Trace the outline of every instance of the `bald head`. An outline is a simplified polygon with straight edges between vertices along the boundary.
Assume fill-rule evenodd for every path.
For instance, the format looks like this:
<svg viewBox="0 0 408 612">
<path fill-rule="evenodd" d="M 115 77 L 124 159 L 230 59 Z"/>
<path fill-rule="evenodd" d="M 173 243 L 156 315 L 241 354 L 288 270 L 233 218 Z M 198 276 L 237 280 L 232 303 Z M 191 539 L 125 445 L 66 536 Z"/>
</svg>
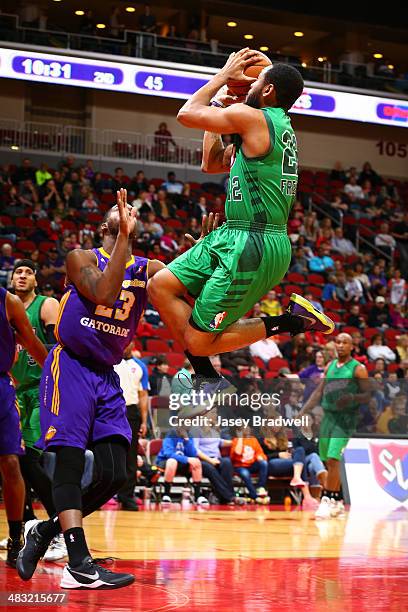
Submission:
<svg viewBox="0 0 408 612">
<path fill-rule="evenodd" d="M 335 341 L 337 353 L 340 360 L 344 360 L 349 358 L 353 349 L 353 341 L 351 335 L 347 333 L 341 333 L 336 337 Z"/>
</svg>

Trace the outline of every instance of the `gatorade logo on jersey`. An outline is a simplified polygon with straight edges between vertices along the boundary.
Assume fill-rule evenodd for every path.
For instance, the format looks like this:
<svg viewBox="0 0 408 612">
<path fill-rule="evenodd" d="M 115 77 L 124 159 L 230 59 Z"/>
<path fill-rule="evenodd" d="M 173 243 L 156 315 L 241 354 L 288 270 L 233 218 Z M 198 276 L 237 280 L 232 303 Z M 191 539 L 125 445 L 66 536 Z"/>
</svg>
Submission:
<svg viewBox="0 0 408 612">
<path fill-rule="evenodd" d="M 218 313 L 210 323 L 209 326 L 212 329 L 217 329 L 221 324 L 228 314 L 225 310 L 224 312 Z"/>
<path fill-rule="evenodd" d="M 45 441 L 49 441 L 50 440 L 54 437 L 57 432 L 56 428 L 54 426 L 50 426 L 47 431 L 45 437 Z"/>
<path fill-rule="evenodd" d="M 399 501 L 404 503 L 408 498 L 408 446 L 392 442 L 383 444 L 369 444 L 372 465 L 376 481 L 381 488 L 387 493 Z"/>
</svg>

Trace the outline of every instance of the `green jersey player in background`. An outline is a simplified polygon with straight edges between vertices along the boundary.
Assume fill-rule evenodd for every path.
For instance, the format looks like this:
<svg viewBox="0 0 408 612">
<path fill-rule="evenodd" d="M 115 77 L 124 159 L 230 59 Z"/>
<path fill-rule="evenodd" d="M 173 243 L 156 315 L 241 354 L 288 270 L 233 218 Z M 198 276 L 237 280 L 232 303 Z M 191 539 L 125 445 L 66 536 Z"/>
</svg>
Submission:
<svg viewBox="0 0 408 612">
<path fill-rule="evenodd" d="M 26 503 L 24 520 L 28 521 L 34 518 L 29 491 L 33 489 L 51 517 L 55 512 L 52 495 L 51 482 L 40 462 L 41 452 L 35 447 L 35 443 L 41 437 L 39 399 L 39 387 L 42 369 L 31 356 L 22 346 L 17 344 L 18 357 L 11 371 L 13 377 L 16 382 L 16 396 L 19 407 L 22 435 L 25 445 L 25 454 L 20 457 L 20 466 L 26 485 Z M 54 298 L 36 294 L 37 283 L 36 276 L 37 269 L 35 263 L 28 259 L 17 260 L 14 268 L 11 281 L 14 292 L 22 301 L 28 318 L 35 334 L 44 345 L 55 345 L 54 328 L 58 318 L 59 302 Z M 61 559 L 67 554 L 64 540 L 58 536 L 52 542 L 44 557 L 45 560 L 54 561 Z"/>
<path fill-rule="evenodd" d="M 280 282 L 288 270 L 291 258 L 291 244 L 287 234 L 287 220 L 296 195 L 298 166 L 296 138 L 287 112 L 303 92 L 303 79 L 295 68 L 287 64 L 275 64 L 264 69 L 257 80 L 244 76 L 244 69 L 258 60 L 258 52 L 244 49 L 231 55 L 225 66 L 185 103 L 179 112 L 178 119 L 185 126 L 205 130 L 203 148 L 203 170 L 210 173 L 230 173 L 225 212 L 227 221 L 157 274 L 149 283 L 150 298 L 176 339 L 182 343 L 198 377 L 216 379 L 213 391 L 222 390 L 226 383 L 212 369 L 206 356 L 235 350 L 276 334 L 288 332 L 294 335 L 310 329 L 328 334 L 334 330 L 334 323 L 303 297 L 292 294 L 288 309 L 283 315 L 249 319 L 241 319 L 266 293 Z M 249 80 L 251 86 L 245 102 L 224 107 L 219 97 L 209 103 L 229 79 L 238 81 Z M 234 134 L 238 144 L 224 148 L 221 134 Z M 196 299 L 192 309 L 185 298 L 188 293 Z"/>
</svg>

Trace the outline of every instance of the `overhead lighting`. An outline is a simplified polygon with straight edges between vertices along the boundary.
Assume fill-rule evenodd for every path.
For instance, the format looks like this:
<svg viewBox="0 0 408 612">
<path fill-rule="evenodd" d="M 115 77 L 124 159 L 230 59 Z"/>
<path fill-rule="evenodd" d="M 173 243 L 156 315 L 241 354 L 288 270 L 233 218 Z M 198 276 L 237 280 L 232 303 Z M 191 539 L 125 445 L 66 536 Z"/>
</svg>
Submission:
<svg viewBox="0 0 408 612">
<path fill-rule="evenodd" d="M 389 70 L 393 70 L 394 69 L 394 65 L 392 64 L 388 64 L 388 66 L 387 66 Z"/>
<path fill-rule="evenodd" d="M 11 151 L 12 150 L 16 151 L 19 150 L 19 146 L 15 145 L 11 145 L 10 149 L 11 147 Z"/>
<path fill-rule="evenodd" d="M 304 35 L 305 34 L 301 31 L 296 31 L 293 33 L 295 37 L 303 37 Z"/>
<path fill-rule="evenodd" d="M 127 6 L 125 10 L 130 13 L 132 13 L 136 11 L 137 10 L 133 7 L 131 6 Z"/>
<path fill-rule="evenodd" d="M 307 63 L 306 62 L 302 62 L 301 66 L 304 68 L 308 67 L 307 66 Z"/>
<path fill-rule="evenodd" d="M 106 25 L 102 23 L 98 23 L 97 25 L 96 23 L 96 28 L 99 29 L 105 29 L 106 27 Z"/>
<path fill-rule="evenodd" d="M 62 0 L 52 0 L 55 2 L 59 2 Z"/>
<path fill-rule="evenodd" d="M 233 21 L 229 21 L 228 23 L 227 21 L 227 26 L 232 28 L 237 27 L 237 22 Z"/>
<path fill-rule="evenodd" d="M 86 13 L 82 10 L 76 10 L 75 13 L 75 15 L 80 16 L 82 16 Z"/>
<path fill-rule="evenodd" d="M 381 59 L 383 58 L 383 54 L 378 52 L 376 53 L 374 53 L 373 56 L 375 59 Z"/>
<path fill-rule="evenodd" d="M 261 46 L 259 49 L 262 51 L 268 51 L 269 49 L 269 47 L 267 46 Z"/>
<path fill-rule="evenodd" d="M 324 61 L 324 57 L 320 56 L 317 58 L 318 62 L 322 62 Z"/>
<path fill-rule="evenodd" d="M 255 37 L 251 34 L 246 34 L 245 33 L 244 38 L 248 40 L 251 40 Z"/>
</svg>

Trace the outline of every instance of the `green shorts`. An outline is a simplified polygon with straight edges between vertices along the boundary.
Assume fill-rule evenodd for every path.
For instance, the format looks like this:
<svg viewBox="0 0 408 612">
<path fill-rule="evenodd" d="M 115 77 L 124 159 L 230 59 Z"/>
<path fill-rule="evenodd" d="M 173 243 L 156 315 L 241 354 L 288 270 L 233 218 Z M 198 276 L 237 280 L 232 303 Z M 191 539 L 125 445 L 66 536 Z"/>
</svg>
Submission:
<svg viewBox="0 0 408 612">
<path fill-rule="evenodd" d="M 340 460 L 350 438 L 355 431 L 357 423 L 357 415 L 347 413 L 329 412 L 325 412 L 321 423 L 319 437 L 319 454 L 322 461 L 327 461 L 327 459 L 335 459 Z"/>
<path fill-rule="evenodd" d="M 196 301 L 192 313 L 193 322 L 202 330 L 208 332 L 220 332 L 246 314 L 266 293 L 280 282 L 288 270 L 291 258 L 291 244 L 287 234 L 286 226 L 282 226 L 253 223 L 246 221 L 228 221 L 169 264 L 168 268 L 183 284 Z"/>
<path fill-rule="evenodd" d="M 32 448 L 41 436 L 40 417 L 39 386 L 34 386 L 22 389 L 17 389 L 16 394 L 20 412 L 20 419 L 22 431 L 22 436 L 26 446 Z"/>
</svg>

